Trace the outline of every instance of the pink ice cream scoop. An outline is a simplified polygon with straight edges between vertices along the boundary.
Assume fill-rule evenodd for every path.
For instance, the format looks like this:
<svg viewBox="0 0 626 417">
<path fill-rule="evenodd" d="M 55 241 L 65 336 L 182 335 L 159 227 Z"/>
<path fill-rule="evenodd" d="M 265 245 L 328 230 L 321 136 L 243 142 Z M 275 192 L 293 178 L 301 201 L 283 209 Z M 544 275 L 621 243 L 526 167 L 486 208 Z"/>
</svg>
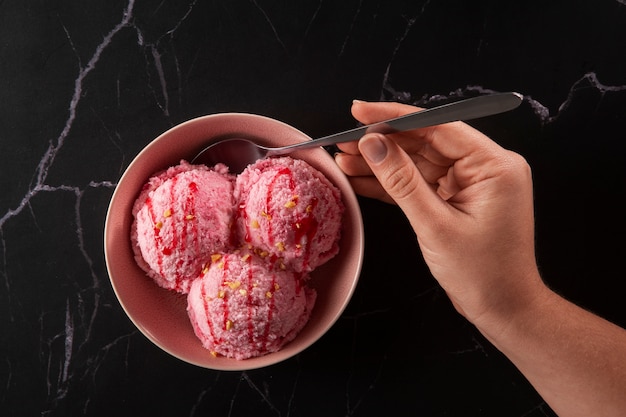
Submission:
<svg viewBox="0 0 626 417">
<path fill-rule="evenodd" d="M 136 261 L 159 286 L 187 294 L 192 280 L 199 277 L 203 268 L 203 263 L 211 254 L 224 251 L 229 247 L 233 220 L 234 206 L 233 193 L 234 177 L 228 174 L 228 169 L 221 164 L 212 169 L 202 166 L 192 165 L 182 160 L 180 164 L 152 177 L 144 187 L 133 208 L 134 221 L 131 230 L 131 238 L 135 252 Z"/>
<path fill-rule="evenodd" d="M 202 343 L 214 356 L 221 355 L 241 360 L 262 355 L 279 350 L 283 345 L 294 339 L 307 322 L 316 299 L 316 292 L 303 284 L 309 276 L 277 268 L 265 259 L 252 252 L 245 251 L 214 256 L 203 277 L 194 281 L 189 292 L 187 310 L 195 333 Z"/>
<path fill-rule="evenodd" d="M 242 240 L 253 246 L 261 253 L 268 254 L 282 267 L 292 269 L 298 272 L 309 272 L 336 255 L 339 249 L 338 242 L 340 237 L 342 217 L 344 209 L 339 190 L 318 171 L 304 161 L 287 157 L 264 159 L 250 165 L 236 178 L 235 193 L 235 200 L 239 202 L 237 228 Z"/>
</svg>

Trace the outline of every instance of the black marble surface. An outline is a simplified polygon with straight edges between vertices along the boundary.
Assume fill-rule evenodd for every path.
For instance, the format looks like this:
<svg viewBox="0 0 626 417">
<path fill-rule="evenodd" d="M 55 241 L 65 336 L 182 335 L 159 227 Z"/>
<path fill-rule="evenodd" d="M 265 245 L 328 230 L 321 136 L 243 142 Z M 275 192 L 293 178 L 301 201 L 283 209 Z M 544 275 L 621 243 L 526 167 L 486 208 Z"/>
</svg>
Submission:
<svg viewBox="0 0 626 417">
<path fill-rule="evenodd" d="M 117 301 L 108 280 L 103 253 L 103 227 L 108 201 L 124 169 L 145 145 L 171 126 L 197 116 L 226 111 L 250 112 L 277 118 L 315 137 L 356 126 L 349 112 L 352 99 L 402 101 L 426 106 L 494 91 L 519 91 L 526 99 L 515 112 L 473 122 L 498 142 L 525 155 L 535 176 L 538 258 L 545 280 L 561 294 L 625 327 L 623 296 L 626 219 L 621 202 L 626 194 L 626 7 L 624 0 L 567 1 L 363 0 L 328 1 L 204 0 L 120 1 L 2 0 L 0 6 L 0 414 L 4 416 L 488 416 L 550 416 L 555 415 L 515 368 L 454 310 L 423 264 L 408 223 L 395 207 L 361 199 L 366 235 L 366 259 L 359 286 L 347 310 L 328 334 L 302 354 L 277 366 L 246 372 L 218 372 L 191 366 L 162 352 L 133 327 Z"/>
</svg>

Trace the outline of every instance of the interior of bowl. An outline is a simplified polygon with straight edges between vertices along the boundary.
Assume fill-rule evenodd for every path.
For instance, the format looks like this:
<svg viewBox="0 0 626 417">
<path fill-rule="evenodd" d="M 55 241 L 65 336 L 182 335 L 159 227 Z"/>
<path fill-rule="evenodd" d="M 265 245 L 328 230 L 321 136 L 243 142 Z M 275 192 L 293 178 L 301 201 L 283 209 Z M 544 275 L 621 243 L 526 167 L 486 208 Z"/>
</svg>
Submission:
<svg viewBox="0 0 626 417">
<path fill-rule="evenodd" d="M 156 285 L 135 262 L 130 237 L 133 204 L 143 186 L 152 175 L 178 163 L 183 159 L 190 160 L 211 142 L 226 137 L 247 137 L 269 146 L 281 146 L 310 139 L 307 135 L 284 123 L 258 115 L 234 113 L 224 113 L 201 117 L 181 124 L 167 131 L 153 141 L 133 160 L 120 180 L 111 200 L 105 224 L 105 256 L 111 283 L 121 305 L 129 317 L 142 333 L 158 346 L 172 355 L 191 364 L 218 370 L 242 370 L 263 367 L 282 361 L 302 351 L 322 336 L 338 319 L 352 296 L 361 270 L 363 251 L 363 226 L 358 202 L 350 185 L 329 154 L 321 148 L 293 152 L 293 157 L 302 159 L 325 174 L 341 191 L 346 208 L 339 255 L 312 272 L 311 286 L 317 290 L 318 297 L 309 322 L 294 340 L 275 353 L 240 361 L 223 357 L 213 357 L 201 344 L 194 333 L 186 312 L 186 296 L 163 289 Z"/>
</svg>

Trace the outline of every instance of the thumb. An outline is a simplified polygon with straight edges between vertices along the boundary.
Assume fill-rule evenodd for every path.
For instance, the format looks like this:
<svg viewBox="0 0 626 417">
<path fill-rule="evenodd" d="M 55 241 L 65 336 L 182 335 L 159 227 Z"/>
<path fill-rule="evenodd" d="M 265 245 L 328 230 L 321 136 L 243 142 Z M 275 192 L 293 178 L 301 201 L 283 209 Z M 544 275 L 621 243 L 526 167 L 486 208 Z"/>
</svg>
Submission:
<svg viewBox="0 0 626 417">
<path fill-rule="evenodd" d="M 403 211 L 417 232 L 420 225 L 428 225 L 428 219 L 433 219 L 442 215 L 447 207 L 444 200 L 436 193 L 434 189 L 424 178 L 409 155 L 394 141 L 385 135 L 372 133 L 365 135 L 358 143 L 360 152 L 383 188 Z"/>
</svg>

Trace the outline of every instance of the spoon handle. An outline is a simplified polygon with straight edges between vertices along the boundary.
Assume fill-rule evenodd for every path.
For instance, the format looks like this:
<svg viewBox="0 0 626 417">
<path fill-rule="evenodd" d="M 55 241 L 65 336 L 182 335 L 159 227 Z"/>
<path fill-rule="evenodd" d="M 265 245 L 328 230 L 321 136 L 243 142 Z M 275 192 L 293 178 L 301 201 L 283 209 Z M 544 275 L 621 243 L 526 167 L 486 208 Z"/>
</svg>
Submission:
<svg viewBox="0 0 626 417">
<path fill-rule="evenodd" d="M 475 97 L 416 112 L 393 119 L 364 126 L 305 142 L 283 147 L 272 151 L 273 156 L 289 152 L 297 148 L 308 148 L 358 140 L 365 134 L 373 132 L 387 134 L 462 120 L 469 120 L 492 115 L 515 109 L 521 104 L 523 97 L 520 93 L 508 92 Z"/>
</svg>

